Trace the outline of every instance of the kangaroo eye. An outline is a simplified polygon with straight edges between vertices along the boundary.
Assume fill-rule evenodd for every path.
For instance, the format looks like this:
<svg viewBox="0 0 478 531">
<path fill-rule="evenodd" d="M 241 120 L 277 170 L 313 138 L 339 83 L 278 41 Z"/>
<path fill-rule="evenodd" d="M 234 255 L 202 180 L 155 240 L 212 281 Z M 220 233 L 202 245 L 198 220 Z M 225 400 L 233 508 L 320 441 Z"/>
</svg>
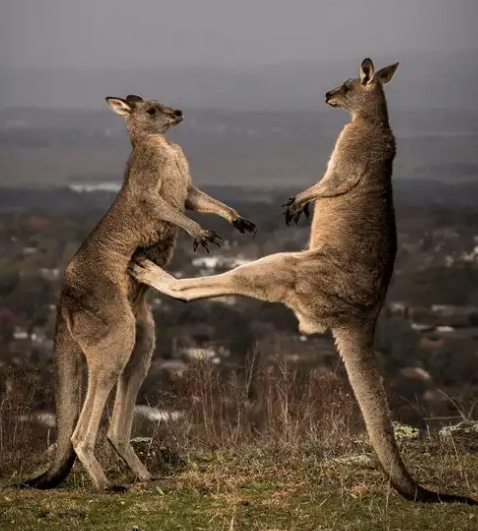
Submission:
<svg viewBox="0 0 478 531">
<path fill-rule="evenodd" d="M 344 84 L 343 87 L 344 92 L 346 93 L 350 91 L 351 89 L 349 85 L 348 84 Z"/>
<path fill-rule="evenodd" d="M 151 116 L 155 115 L 156 111 L 157 110 L 153 107 L 152 107 L 148 109 L 147 108 L 147 113 Z"/>
</svg>

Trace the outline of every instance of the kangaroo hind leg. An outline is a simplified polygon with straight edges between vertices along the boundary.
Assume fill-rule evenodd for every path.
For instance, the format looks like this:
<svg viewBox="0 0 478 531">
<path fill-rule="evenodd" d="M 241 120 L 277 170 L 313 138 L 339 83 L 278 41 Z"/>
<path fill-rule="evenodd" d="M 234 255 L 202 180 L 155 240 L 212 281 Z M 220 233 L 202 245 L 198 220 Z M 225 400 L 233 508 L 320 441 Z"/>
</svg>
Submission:
<svg viewBox="0 0 478 531">
<path fill-rule="evenodd" d="M 102 468 L 94 454 L 94 449 L 101 419 L 111 390 L 117 382 L 131 354 L 134 344 L 134 323 L 122 322 L 118 321 L 109 327 L 108 334 L 96 342 L 86 341 L 81 345 L 87 361 L 88 371 L 88 383 L 86 396 L 78 423 L 71 439 L 75 452 L 91 479 L 96 489 L 101 490 L 114 489 L 106 477 Z"/>
<path fill-rule="evenodd" d="M 257 260 L 248 264 L 240 266 L 222 274 L 188 279 L 176 279 L 152 262 L 146 259 L 139 264 L 134 264 L 131 269 L 131 274 L 141 282 L 150 286 L 173 298 L 185 301 L 189 301 L 231 295 L 241 295 L 269 302 L 281 302 L 288 305 L 292 301 L 296 283 L 296 274 L 300 260 L 299 253 L 278 253 Z"/>
<path fill-rule="evenodd" d="M 150 309 L 144 304 L 139 313 L 136 322 L 136 341 L 130 358 L 119 378 L 113 412 L 107 437 L 118 454 L 140 481 L 148 481 L 154 478 L 141 462 L 131 446 L 130 442 L 135 403 L 140 388 L 148 372 L 150 365 L 155 343 L 155 325 Z"/>
</svg>

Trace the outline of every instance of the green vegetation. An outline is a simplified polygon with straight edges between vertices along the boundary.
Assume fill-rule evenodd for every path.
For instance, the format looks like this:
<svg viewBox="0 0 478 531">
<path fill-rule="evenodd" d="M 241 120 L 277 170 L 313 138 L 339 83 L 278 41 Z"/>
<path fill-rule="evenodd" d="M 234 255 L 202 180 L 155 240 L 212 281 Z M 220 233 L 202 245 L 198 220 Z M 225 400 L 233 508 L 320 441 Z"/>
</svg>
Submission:
<svg viewBox="0 0 478 531">
<path fill-rule="evenodd" d="M 93 530 L 110 531 L 142 531 L 259 530 L 267 531 L 364 530 L 474 530 L 478 528 L 478 509 L 460 505 L 423 505 L 405 501 L 388 486 L 380 470 L 374 466 L 337 464 L 332 460 L 316 462 L 312 457 L 276 454 L 272 448 L 266 450 L 238 449 L 234 452 L 196 455 L 190 458 L 185 469 L 174 476 L 169 485 L 159 482 L 146 488 L 136 484 L 126 494 L 97 494 L 91 490 L 81 474 L 75 473 L 66 487 L 51 492 L 31 491 L 16 491 L 7 488 L 0 491 L 0 528 L 27 531 Z M 406 451 L 407 462 L 413 466 L 415 475 L 433 487 L 453 489 L 468 488 L 478 485 L 478 455 L 433 449 L 433 456 L 422 447 Z"/>
</svg>

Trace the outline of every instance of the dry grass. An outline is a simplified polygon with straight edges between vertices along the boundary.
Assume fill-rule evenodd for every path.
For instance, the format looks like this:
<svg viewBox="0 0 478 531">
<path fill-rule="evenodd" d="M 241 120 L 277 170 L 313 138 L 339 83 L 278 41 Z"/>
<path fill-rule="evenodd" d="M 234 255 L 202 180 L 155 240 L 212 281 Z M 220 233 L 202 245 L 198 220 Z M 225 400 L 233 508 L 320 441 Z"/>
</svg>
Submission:
<svg viewBox="0 0 478 531">
<path fill-rule="evenodd" d="M 280 362 L 274 367 L 260 367 L 255 358 L 251 358 L 241 377 L 231 371 L 219 371 L 208 360 L 198 360 L 191 363 L 186 371 L 173 379 L 171 390 L 161 396 L 157 404 L 149 404 L 165 409 L 179 410 L 186 413 L 182 419 L 167 423 L 156 424 L 137 418 L 134 424 L 133 436 L 150 436 L 153 440 L 152 449 L 138 449 L 154 468 L 179 459 L 185 460 L 190 453 L 197 455 L 213 451 L 242 452 L 252 449 L 276 455 L 283 454 L 287 456 L 303 454 L 322 456 L 342 453 L 361 430 L 361 422 L 349 385 L 335 374 L 325 370 L 302 372 L 289 369 L 286 364 Z M 56 437 L 55 432 L 36 423 L 24 420 L 35 411 L 35 397 L 39 394 L 27 375 L 11 371 L 2 377 L 7 383 L 6 390 L 0 397 L 0 473 L 4 477 L 23 473 L 38 463 L 39 456 Z M 107 425 L 106 417 L 98 440 L 98 450 L 107 467 L 120 470 L 116 457 L 105 442 L 104 435 Z"/>
<path fill-rule="evenodd" d="M 4 477 L 21 471 L 25 463 L 33 464 L 37 462 L 37 457 L 42 447 L 38 434 L 38 427 L 27 420 L 35 410 L 36 392 L 34 380 L 25 371 L 23 367 L 16 369 L 7 367 L 2 370 L 1 378 L 4 382 L 4 391 L 0 395 L 0 477 Z"/>
<path fill-rule="evenodd" d="M 196 361 L 175 381 L 171 390 L 161 398 L 160 406 L 183 410 L 188 414 L 181 420 L 156 426 L 136 421 L 134 435 L 152 435 L 152 441 L 137 447 L 149 469 L 172 480 L 146 487 L 136 485 L 125 495 L 102 495 L 94 493 L 80 466 L 76 466 L 63 488 L 52 492 L 3 490 L 0 494 L 0 528 L 16 526 L 25 530 L 95 529 L 132 531 L 135 527 L 144 530 L 297 530 L 367 530 L 478 529 L 478 511 L 461 505 L 427 506 L 405 502 L 391 489 L 375 462 L 353 465 L 334 461 L 334 457 L 358 454 L 374 455 L 364 436 L 360 417 L 348 384 L 335 374 L 325 371 L 299 373 L 280 363 L 273 368 L 251 364 L 242 377 L 217 370 L 206 361 Z M 400 445 L 413 474 L 429 487 L 476 494 L 478 482 L 478 455 L 431 439 Z M 18 414 L 27 414 L 33 408 L 26 398 L 11 392 L 0 400 L 0 470 L 5 480 L 37 466 L 41 448 L 46 448 L 45 431 L 39 432 L 27 423 L 17 423 Z M 101 436 L 97 451 L 108 475 L 119 482 L 132 480 Z"/>
</svg>

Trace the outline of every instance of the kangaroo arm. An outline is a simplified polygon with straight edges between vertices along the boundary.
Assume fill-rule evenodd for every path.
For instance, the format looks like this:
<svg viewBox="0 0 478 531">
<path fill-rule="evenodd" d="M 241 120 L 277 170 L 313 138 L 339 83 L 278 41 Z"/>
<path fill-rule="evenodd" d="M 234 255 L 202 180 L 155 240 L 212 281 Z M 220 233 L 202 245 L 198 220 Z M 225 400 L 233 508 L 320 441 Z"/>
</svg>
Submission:
<svg viewBox="0 0 478 531">
<path fill-rule="evenodd" d="M 302 212 L 309 219 L 309 203 L 320 198 L 333 197 L 339 196 L 348 193 L 359 183 L 366 172 L 369 164 L 354 160 L 347 163 L 333 164 L 329 163 L 327 171 L 323 178 L 316 184 L 302 192 L 291 198 L 283 205 L 286 209 L 284 212 L 286 224 L 289 225 L 292 220 L 297 224 Z"/>
<path fill-rule="evenodd" d="M 363 171 L 351 171 L 344 174 L 333 170 L 327 172 L 323 178 L 316 184 L 307 189 L 296 196 L 295 201 L 296 205 L 303 205 L 323 197 L 332 197 L 342 195 L 351 191 L 360 181 L 363 175 Z"/>
<path fill-rule="evenodd" d="M 205 213 L 214 214 L 221 217 L 231 223 L 240 218 L 239 212 L 205 193 L 194 186 L 190 186 L 186 202 L 186 207 L 187 209 L 201 213 Z"/>
<path fill-rule="evenodd" d="M 161 158 L 152 166 L 145 166 L 140 164 L 138 169 L 131 172 L 130 179 L 136 183 L 134 191 L 136 202 L 147 212 L 150 219 L 155 219 L 170 223 L 182 229 L 194 238 L 198 237 L 203 231 L 201 226 L 196 222 L 190 219 L 180 211 L 165 200 L 161 195 L 161 187 L 171 170 L 168 166 L 169 162 Z M 130 163 L 134 168 L 134 160 Z"/>
<path fill-rule="evenodd" d="M 245 232 L 249 232 L 254 235 L 256 232 L 255 224 L 249 220 L 241 217 L 237 211 L 218 200 L 211 197 L 197 188 L 191 185 L 188 191 L 188 196 L 186 202 L 186 208 L 197 212 L 215 214 L 223 218 L 233 225 L 241 234 L 245 234 Z"/>
<path fill-rule="evenodd" d="M 152 215 L 157 219 L 168 222 L 181 228 L 194 238 L 199 236 L 203 231 L 200 225 L 186 216 L 171 205 L 160 196 L 156 195 L 153 197 L 149 196 L 145 201 L 147 209 L 151 211 Z"/>
</svg>

